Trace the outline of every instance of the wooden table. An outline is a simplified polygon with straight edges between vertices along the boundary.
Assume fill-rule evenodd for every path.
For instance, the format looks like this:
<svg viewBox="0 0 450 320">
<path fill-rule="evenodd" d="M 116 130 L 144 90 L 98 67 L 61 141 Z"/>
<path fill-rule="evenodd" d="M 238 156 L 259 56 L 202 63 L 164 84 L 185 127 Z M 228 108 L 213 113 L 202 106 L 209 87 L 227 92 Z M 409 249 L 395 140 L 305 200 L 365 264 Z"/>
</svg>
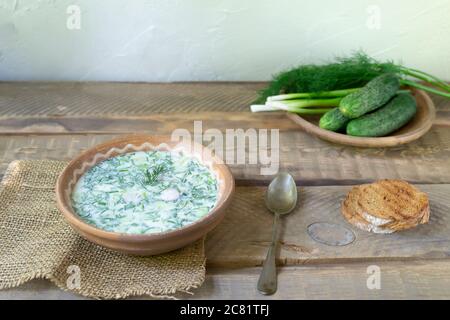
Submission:
<svg viewBox="0 0 450 320">
<path fill-rule="evenodd" d="M 170 134 L 176 128 L 193 129 L 193 120 L 203 120 L 203 130 L 209 128 L 280 129 L 280 167 L 294 175 L 299 187 L 300 202 L 295 211 L 284 220 L 280 239 L 279 266 L 279 291 L 272 297 L 259 296 L 255 286 L 270 239 L 272 216 L 263 206 L 264 189 L 271 177 L 261 176 L 258 165 L 231 165 L 238 186 L 235 199 L 224 222 L 208 236 L 206 243 L 207 267 L 207 279 L 192 297 L 186 294 L 178 297 L 185 298 L 244 299 L 249 298 L 297 299 L 338 298 L 376 299 L 411 298 L 450 298 L 450 102 L 433 96 L 438 112 L 434 126 L 428 134 L 417 142 L 405 146 L 383 149 L 368 149 L 348 147 L 324 142 L 303 132 L 282 113 L 251 114 L 247 109 L 264 83 L 187 83 L 165 84 L 91 83 L 0 83 L 0 176 L 11 161 L 17 159 L 52 159 L 69 160 L 82 150 L 118 135 L 130 133 Z M 306 233 L 307 226 L 312 222 L 325 221 L 348 226 L 339 213 L 340 201 L 351 186 L 380 178 L 400 178 L 415 183 L 431 196 L 432 217 L 429 225 L 394 235 L 374 235 L 352 228 L 356 235 L 356 242 L 344 247 L 331 247 L 313 241 Z M 18 288 L 0 291 L 0 299 L 31 298 L 81 298 L 70 293 L 61 291 L 45 280 L 35 280 Z M 367 267 L 377 265 L 381 271 L 381 289 L 369 290 L 367 286 Z"/>
</svg>

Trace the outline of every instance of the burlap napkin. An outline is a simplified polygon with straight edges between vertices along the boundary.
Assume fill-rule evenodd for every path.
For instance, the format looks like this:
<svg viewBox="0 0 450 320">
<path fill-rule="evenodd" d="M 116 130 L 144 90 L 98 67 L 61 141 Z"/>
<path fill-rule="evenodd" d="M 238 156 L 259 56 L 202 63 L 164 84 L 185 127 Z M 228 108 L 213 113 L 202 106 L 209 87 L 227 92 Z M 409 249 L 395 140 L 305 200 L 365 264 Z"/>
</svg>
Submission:
<svg viewBox="0 0 450 320">
<path fill-rule="evenodd" d="M 203 240 L 187 247 L 167 254 L 149 257 L 133 257 L 111 251 L 95 245 L 81 238 L 70 228 L 56 207 L 54 188 L 58 176 L 66 162 L 42 160 L 43 161 L 16 161 L 10 164 L 0 186 L 0 289 L 17 286 L 35 278 L 47 278 L 63 289 L 72 291 L 85 296 L 96 298 L 123 298 L 133 295 L 149 295 L 155 297 L 171 297 L 177 292 L 185 292 L 202 284 L 205 276 L 205 260 Z"/>
</svg>

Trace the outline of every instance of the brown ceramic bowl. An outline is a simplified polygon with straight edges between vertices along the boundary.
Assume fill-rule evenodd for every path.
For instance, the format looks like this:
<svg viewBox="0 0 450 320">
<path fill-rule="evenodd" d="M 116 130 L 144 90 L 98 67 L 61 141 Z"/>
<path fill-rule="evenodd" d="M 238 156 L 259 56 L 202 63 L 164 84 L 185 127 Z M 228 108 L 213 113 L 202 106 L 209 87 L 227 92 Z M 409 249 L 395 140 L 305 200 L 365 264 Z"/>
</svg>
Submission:
<svg viewBox="0 0 450 320">
<path fill-rule="evenodd" d="M 185 246 L 199 239 L 214 228 L 224 217 L 226 208 L 230 203 L 234 188 L 234 179 L 228 167 L 218 158 L 210 154 L 204 146 L 192 143 L 179 143 L 171 141 L 169 137 L 141 135 L 133 135 L 119 138 L 93 147 L 82 153 L 70 162 L 57 179 L 56 190 L 57 206 L 73 229 L 84 238 L 98 245 L 127 254 L 140 255 L 153 255 L 168 252 Z M 110 232 L 95 227 L 83 221 L 73 210 L 70 197 L 72 189 L 80 177 L 94 165 L 104 160 L 127 152 L 157 150 L 165 151 L 179 149 L 188 154 L 195 156 L 216 173 L 219 183 L 218 200 L 216 205 L 207 215 L 193 223 L 178 229 L 165 232 L 143 235 L 138 235 Z"/>
<path fill-rule="evenodd" d="M 288 117 L 298 124 L 299 126 L 307 132 L 329 142 L 358 147 L 368 147 L 373 148 L 388 147 L 392 147 L 412 142 L 420 138 L 429 131 L 435 118 L 436 111 L 432 100 L 423 90 L 411 89 L 412 93 L 416 99 L 417 103 L 417 112 L 415 116 L 410 122 L 400 129 L 390 135 L 383 137 L 359 137 L 351 136 L 326 130 L 319 127 L 319 121 L 320 117 L 303 116 L 293 113 L 288 113 Z"/>
</svg>

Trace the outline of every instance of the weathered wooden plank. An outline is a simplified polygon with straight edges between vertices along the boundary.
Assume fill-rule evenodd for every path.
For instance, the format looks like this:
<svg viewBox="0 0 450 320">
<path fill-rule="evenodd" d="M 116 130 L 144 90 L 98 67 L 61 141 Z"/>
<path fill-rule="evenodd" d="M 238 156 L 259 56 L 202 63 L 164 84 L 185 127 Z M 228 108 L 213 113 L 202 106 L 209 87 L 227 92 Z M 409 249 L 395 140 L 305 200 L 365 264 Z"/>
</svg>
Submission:
<svg viewBox="0 0 450 320">
<path fill-rule="evenodd" d="M 270 114 L 251 115 L 244 112 L 246 119 L 236 111 L 246 111 L 256 92 L 263 84 L 155 84 L 35 83 L 0 83 L 0 131 L 14 136 L 0 136 L 0 176 L 10 161 L 17 159 L 70 159 L 83 149 L 114 137 L 120 132 L 137 132 L 168 133 L 175 127 L 187 127 L 194 120 L 205 120 L 206 128 L 235 128 L 237 123 L 243 128 L 279 128 L 283 131 L 280 137 L 280 167 L 294 174 L 298 183 L 304 185 L 351 184 L 381 178 L 402 178 L 410 181 L 432 183 L 450 183 L 449 163 L 450 141 L 450 110 L 448 100 L 433 97 L 438 110 L 436 125 L 429 134 L 417 142 L 406 146 L 389 149 L 358 149 L 326 143 L 297 130 L 283 118 Z M 379 298 L 449 298 L 450 279 L 448 258 L 449 248 L 447 215 L 450 211 L 448 200 L 449 185 L 420 186 L 430 193 L 432 201 L 432 219 L 429 225 L 395 235 L 379 236 L 356 231 L 358 240 L 350 246 L 341 248 L 325 247 L 312 241 L 304 231 L 310 221 L 331 221 L 346 225 L 339 213 L 338 203 L 346 191 L 346 187 L 301 188 L 299 207 L 285 222 L 278 264 L 287 265 L 280 272 L 280 290 L 273 298 L 360 298 L 364 299 Z M 238 188 L 237 196 L 224 223 L 209 235 L 207 242 L 208 272 L 206 283 L 193 298 L 263 298 L 254 290 L 260 268 L 224 270 L 223 266 L 251 266 L 260 265 L 265 255 L 269 239 L 272 217 L 262 205 L 263 188 Z M 75 298 L 71 294 L 60 291 L 46 281 L 37 281 L 20 288 L 0 292 L 0 298 Z M 239 184 L 266 184 L 271 177 L 260 176 L 260 166 L 233 165 L 232 170 Z M 366 290 L 367 264 L 378 264 L 382 271 L 382 290 Z M 233 111 L 217 118 L 216 112 L 224 110 Z M 213 119 L 192 112 L 207 111 Z M 87 131 L 109 133 L 101 135 L 85 135 Z M 225 115 L 233 120 L 234 125 L 228 126 Z M 166 110 L 173 114 L 152 115 Z M 21 130 L 28 131 L 27 135 L 16 135 Z M 177 118 L 177 112 L 187 112 Z"/>
<path fill-rule="evenodd" d="M 115 115 L 146 115 L 154 113 L 169 112 L 228 111 L 247 111 L 248 107 L 257 96 L 257 91 L 263 88 L 266 84 L 265 82 L 214 82 L 166 83 L 125 83 L 85 82 L 0 82 L 0 117 L 55 116 L 75 116 L 96 115 L 100 116 Z M 442 115 L 449 119 L 449 108 L 450 102 L 446 99 L 434 95 L 432 96 L 438 111 L 443 111 Z"/>
<path fill-rule="evenodd" d="M 320 185 L 327 185 L 353 183 L 360 181 L 369 181 L 384 178 L 398 178 L 413 182 L 432 183 L 446 183 L 450 165 L 450 132 L 447 128 L 439 127 L 434 127 L 425 136 L 415 142 L 406 145 L 390 148 L 358 148 L 334 144 L 326 142 L 302 132 L 288 132 L 280 135 L 280 167 L 292 173 L 298 182 L 307 181 L 309 185 L 316 183 Z M 249 167 L 237 167 L 234 172 L 238 176 L 251 176 Z"/>
<path fill-rule="evenodd" d="M 332 144 L 311 136 L 301 131 L 280 132 L 279 161 L 279 167 L 292 173 L 299 185 L 318 185 L 355 184 L 382 178 L 397 178 L 419 183 L 450 183 L 450 130 L 444 127 L 434 127 L 429 133 L 416 142 L 403 146 L 392 148 L 371 149 L 357 148 Z M 46 135 L 0 136 L 0 175 L 10 162 L 17 159 L 47 159 L 70 160 L 81 151 L 98 143 L 111 139 L 117 135 Z M 259 185 L 266 184 L 273 177 L 261 175 L 261 165 L 254 165 L 246 164 L 242 165 L 232 164 L 230 166 L 237 181 L 241 185 Z M 278 149 L 263 148 L 261 150 L 271 152 Z M 274 157 L 273 163 L 278 163 Z"/>
<path fill-rule="evenodd" d="M 259 294 L 256 289 L 257 280 L 260 272 L 260 268 L 233 269 L 234 270 L 208 268 L 205 282 L 200 288 L 192 290 L 195 295 L 185 294 L 179 294 L 176 298 L 187 299 L 286 299 L 365 299 L 450 299 L 450 262 L 446 261 L 385 262 L 381 261 L 374 263 L 368 263 L 291 267 L 279 268 L 278 283 L 279 288 L 276 294 L 272 296 L 264 296 Z M 84 299 L 83 297 L 61 290 L 46 280 L 34 280 L 19 287 L 0 291 L 0 299 Z M 368 289 L 367 284 L 368 275 L 367 269 L 371 264 L 380 267 L 381 285 L 380 289 Z M 135 297 L 139 299 L 148 299 L 148 297 Z"/>
<path fill-rule="evenodd" d="M 55 116 L 70 115 L 142 115 L 154 113 L 169 112 L 229 111 L 239 111 L 246 110 L 256 96 L 257 91 L 263 87 L 265 83 L 225 83 L 221 82 L 207 83 L 198 82 L 184 83 L 144 83 L 60 82 L 0 82 L 0 117 L 40 116 L 45 115 Z"/>
<path fill-rule="evenodd" d="M 222 130 L 240 128 L 245 130 L 250 128 L 259 129 L 278 129 L 284 131 L 299 130 L 299 127 L 282 112 L 265 113 L 227 112 L 201 112 L 197 113 L 163 113 L 141 116 L 110 116 L 94 117 L 90 116 L 80 117 L 65 116 L 61 117 L 54 116 L 50 117 L 36 117 L 0 118 L 0 134 L 85 134 L 89 133 L 100 134 L 127 134 L 139 132 L 152 134 L 169 135 L 176 129 L 183 128 L 193 132 L 194 121 L 201 121 L 203 131 L 212 128 Z"/>
<path fill-rule="evenodd" d="M 429 95 L 432 97 L 432 98 L 435 105 L 436 109 L 444 112 L 448 114 L 450 112 L 449 105 L 450 107 L 450 102 L 448 98 L 444 98 L 444 97 L 432 94 Z"/>
<path fill-rule="evenodd" d="M 80 152 L 91 146 L 113 138 L 113 135 L 90 136 L 86 135 L 78 136 L 24 136 L 14 137 L 0 136 L 0 172 L 3 173 L 6 169 L 9 163 L 15 159 L 40 159 L 63 160 L 68 160 L 73 158 Z"/>
<path fill-rule="evenodd" d="M 208 270 L 205 284 L 195 292 L 195 296 L 182 295 L 181 298 L 202 299 L 352 299 L 450 299 L 450 261 L 404 262 L 381 262 L 367 263 L 290 267 L 279 268 L 278 281 L 278 291 L 272 296 L 263 296 L 257 292 L 256 285 L 260 272 L 260 268 L 251 268 L 240 270 L 232 270 L 212 269 L 210 273 Z M 380 290 L 370 290 L 367 286 L 368 273 L 367 268 L 374 265 L 380 267 L 381 283 Z"/>
<path fill-rule="evenodd" d="M 283 220 L 284 229 L 280 236 L 281 251 L 277 261 L 281 265 L 296 265 L 310 263 L 323 263 L 382 259 L 386 260 L 434 258 L 447 258 L 450 253 L 450 226 L 449 222 L 450 208 L 450 185 L 420 185 L 421 189 L 430 195 L 432 214 L 430 223 L 412 230 L 390 235 L 377 235 L 358 230 L 347 224 L 340 212 L 340 205 L 350 186 L 299 187 L 299 203 L 296 209 Z M 264 206 L 264 187 L 238 187 L 232 204 L 225 219 L 207 238 L 206 245 L 208 266 L 221 267 L 245 267 L 262 265 L 271 237 L 271 229 L 273 216 Z M 307 226 L 315 222 L 328 222 L 352 228 L 356 236 L 356 241 L 346 247 L 333 247 L 314 242 L 307 234 Z M 35 156 L 36 149 L 26 148 L 21 150 Z M 55 142 L 49 139 L 49 146 L 57 146 Z"/>
<path fill-rule="evenodd" d="M 372 234 L 355 228 L 348 224 L 340 212 L 341 203 L 350 187 L 336 186 L 310 187 L 299 188 L 299 203 L 296 209 L 282 221 L 283 227 L 280 237 L 281 248 L 278 259 L 279 265 L 292 265 L 334 262 L 384 260 L 433 259 L 448 258 L 450 254 L 450 197 L 450 185 L 419 185 L 421 189 L 429 195 L 432 213 L 430 223 L 410 230 L 389 235 Z M 273 216 L 264 206 L 264 187 L 241 187 L 236 190 L 235 198 L 224 221 L 212 232 L 208 235 L 206 243 L 207 261 L 208 266 L 221 267 L 237 267 L 262 265 L 270 242 Z M 343 247 L 329 246 L 315 242 L 307 233 L 307 227 L 314 222 L 327 222 L 346 227 L 354 231 L 356 239 L 353 243 Z"/>
<path fill-rule="evenodd" d="M 142 116 L 88 116 L 82 117 L 62 116 L 22 117 L 0 118 L 0 134 L 6 134 L 10 135 L 25 134 L 109 134 L 145 133 L 170 135 L 175 129 L 182 128 L 193 131 L 194 121 L 202 121 L 203 131 L 212 128 L 221 130 L 242 128 L 246 130 L 250 128 L 259 129 L 278 129 L 282 131 L 301 131 L 300 127 L 286 116 L 283 112 L 260 113 L 240 112 L 200 112 L 198 113 L 160 113 Z M 450 113 L 439 112 L 434 124 L 436 126 L 450 127 Z"/>
</svg>

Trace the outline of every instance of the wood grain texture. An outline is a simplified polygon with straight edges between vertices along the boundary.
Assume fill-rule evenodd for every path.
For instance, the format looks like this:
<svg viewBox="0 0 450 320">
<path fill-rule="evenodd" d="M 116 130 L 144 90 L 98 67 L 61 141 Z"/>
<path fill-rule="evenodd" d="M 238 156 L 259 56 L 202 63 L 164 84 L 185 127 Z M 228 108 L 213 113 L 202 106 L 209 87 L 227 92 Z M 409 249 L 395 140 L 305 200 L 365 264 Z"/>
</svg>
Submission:
<svg viewBox="0 0 450 320">
<path fill-rule="evenodd" d="M 437 110 L 437 116 L 431 131 L 416 142 L 401 147 L 369 149 L 342 146 L 322 141 L 299 130 L 296 124 L 281 113 L 250 114 L 247 108 L 264 83 L 207 83 L 146 84 L 112 83 L 4 83 L 0 84 L 0 177 L 11 161 L 18 159 L 45 159 L 70 160 L 83 150 L 124 133 L 140 132 L 154 134 L 170 134 L 174 128 L 192 129 L 193 120 L 203 120 L 204 128 L 276 128 L 280 129 L 280 168 L 293 174 L 299 186 L 329 186 L 324 188 L 300 188 L 300 202 L 296 212 L 284 219 L 278 263 L 283 266 L 280 270 L 280 291 L 271 298 L 280 299 L 324 298 L 363 299 L 441 299 L 450 298 L 449 226 L 450 156 L 450 100 L 432 96 Z M 267 298 L 256 293 L 256 283 L 262 260 L 266 253 L 273 216 L 264 208 L 262 200 L 264 187 L 240 187 L 224 222 L 207 237 L 207 280 L 194 296 L 184 295 L 180 298 L 251 299 Z M 369 234 L 352 228 L 340 216 L 339 203 L 348 189 L 347 185 L 372 181 L 381 178 L 398 178 L 418 183 L 433 184 L 418 186 L 431 194 L 432 215 L 430 224 L 402 233 L 386 236 Z M 329 247 L 312 241 L 304 230 L 308 224 L 319 220 L 335 222 L 353 229 L 358 237 L 349 247 Z M 80 297 L 59 290 L 43 279 L 15 289 L 0 291 L 0 298 L 71 299 Z M 230 165 L 239 186 L 266 185 L 272 177 L 261 176 L 260 165 Z M 366 269 L 369 264 L 380 265 L 382 272 L 382 290 L 367 290 L 366 284 L 367 276 Z"/>
<path fill-rule="evenodd" d="M 301 131 L 280 132 L 279 165 L 281 169 L 289 171 L 295 178 L 299 185 L 341 185 L 356 184 L 383 178 L 403 179 L 416 183 L 450 183 L 450 131 L 445 127 L 433 127 L 429 133 L 417 141 L 407 145 L 391 148 L 366 149 L 332 144 L 311 136 Z M 98 135 L 80 134 L 76 135 L 36 135 L 0 136 L 0 175 L 10 162 L 17 159 L 43 159 L 70 160 L 80 152 L 99 143 L 109 140 L 117 136 L 116 134 Z M 230 166 L 238 185 L 266 185 L 273 177 L 261 175 L 261 165 L 240 165 L 234 164 Z M 269 147 L 268 152 L 272 151 Z"/>
<path fill-rule="evenodd" d="M 147 115 L 155 113 L 176 112 L 187 113 L 205 111 L 243 111 L 248 112 L 249 106 L 257 96 L 257 91 L 267 86 L 267 82 L 227 82 L 161 83 L 131 83 L 71 82 L 0 82 L 0 118 L 23 117 L 37 116 L 41 117 L 50 116 L 97 116 L 101 117 L 115 115 Z M 431 95 L 438 111 L 438 118 L 450 119 L 450 101 L 439 96 Z"/>
<path fill-rule="evenodd" d="M 435 261 L 423 262 L 417 261 L 415 262 L 390 262 L 362 263 L 339 265 L 329 265 L 290 267 L 279 268 L 278 283 L 280 289 L 272 296 L 262 296 L 255 288 L 260 272 L 260 268 L 251 268 L 236 270 L 216 269 L 212 268 L 207 276 L 204 286 L 194 292 L 195 296 L 182 295 L 181 298 L 200 299 L 384 299 L 450 299 L 450 264 L 446 261 Z M 367 285 L 367 268 L 372 265 L 380 266 L 381 276 L 381 290 L 368 290 Z"/>
<path fill-rule="evenodd" d="M 21 134 L 45 134 L 49 135 L 74 134 L 128 134 L 138 132 L 148 134 L 165 134 L 170 135 L 175 129 L 184 128 L 193 132 L 194 121 L 202 121 L 203 131 L 212 128 L 218 129 L 224 132 L 227 129 L 239 128 L 246 129 L 252 128 L 257 129 L 279 129 L 280 131 L 299 130 L 299 126 L 287 118 L 284 112 L 274 112 L 269 115 L 261 113 L 255 114 L 243 112 L 199 112 L 197 113 L 165 113 L 142 116 L 75 116 L 18 117 L 0 118 L 0 134 L 16 135 Z"/>
<path fill-rule="evenodd" d="M 104 116 L 100 117 L 94 116 L 67 116 L 61 117 L 57 116 L 33 117 L 17 117 L 0 118 L 0 135 L 22 135 L 26 134 L 43 135 L 88 134 L 127 134 L 134 133 L 157 134 L 171 134 L 175 129 L 182 128 L 193 131 L 194 121 L 202 121 L 203 131 L 212 128 L 222 130 L 240 128 L 246 130 L 250 128 L 259 129 L 277 129 L 281 131 L 302 131 L 302 129 L 283 112 L 260 113 L 234 112 L 201 112 L 197 113 L 165 113 L 142 116 Z M 434 126 L 450 127 L 450 120 L 438 116 L 433 122 Z"/>
<path fill-rule="evenodd" d="M 252 299 L 366 299 L 372 300 L 409 299 L 450 299 L 450 262 L 445 261 L 386 262 L 382 261 L 375 264 L 380 267 L 381 275 L 381 290 L 369 290 L 366 285 L 368 276 L 367 268 L 374 263 L 359 263 L 340 265 L 329 265 L 290 267 L 279 268 L 278 282 L 280 290 L 273 296 L 264 296 L 258 293 L 256 289 L 257 281 L 261 268 L 227 269 L 209 268 L 203 286 L 191 291 L 195 294 L 180 294 L 176 298 L 185 299 L 223 299 L 227 300 Z M 17 288 L 0 291 L 0 299 L 55 299 L 59 300 L 74 299 L 86 299 L 78 295 L 61 290 L 46 280 L 35 280 Z M 150 299 L 147 297 L 136 297 L 133 299 Z"/>
<path fill-rule="evenodd" d="M 357 229 L 346 222 L 340 211 L 340 204 L 351 187 L 344 186 L 304 187 L 299 189 L 299 202 L 297 208 L 280 222 L 283 226 L 280 238 L 281 248 L 278 257 L 278 265 L 291 265 L 329 263 L 343 263 L 351 261 L 399 260 L 422 259 L 441 259 L 448 258 L 450 254 L 450 197 L 450 185 L 418 185 L 420 189 L 429 195 L 431 208 L 431 218 L 428 224 L 419 226 L 413 229 L 389 235 L 374 234 Z M 208 235 L 206 243 L 207 265 L 215 267 L 248 267 L 261 265 L 265 257 L 270 241 L 273 216 L 264 206 L 264 187 L 241 187 L 236 189 L 236 195 L 223 222 L 212 232 Z M 347 227 L 355 232 L 356 239 L 352 244 L 342 247 L 330 246 L 318 243 L 311 239 L 307 233 L 307 227 L 314 222 L 327 222 Z"/>
<path fill-rule="evenodd" d="M 228 111 L 245 111 L 256 97 L 256 92 L 264 87 L 265 83 L 200 83 L 106 83 L 93 82 L 89 83 L 72 82 L 0 82 L 0 117 L 87 115 L 144 115 L 153 113 L 170 112 Z"/>
</svg>

